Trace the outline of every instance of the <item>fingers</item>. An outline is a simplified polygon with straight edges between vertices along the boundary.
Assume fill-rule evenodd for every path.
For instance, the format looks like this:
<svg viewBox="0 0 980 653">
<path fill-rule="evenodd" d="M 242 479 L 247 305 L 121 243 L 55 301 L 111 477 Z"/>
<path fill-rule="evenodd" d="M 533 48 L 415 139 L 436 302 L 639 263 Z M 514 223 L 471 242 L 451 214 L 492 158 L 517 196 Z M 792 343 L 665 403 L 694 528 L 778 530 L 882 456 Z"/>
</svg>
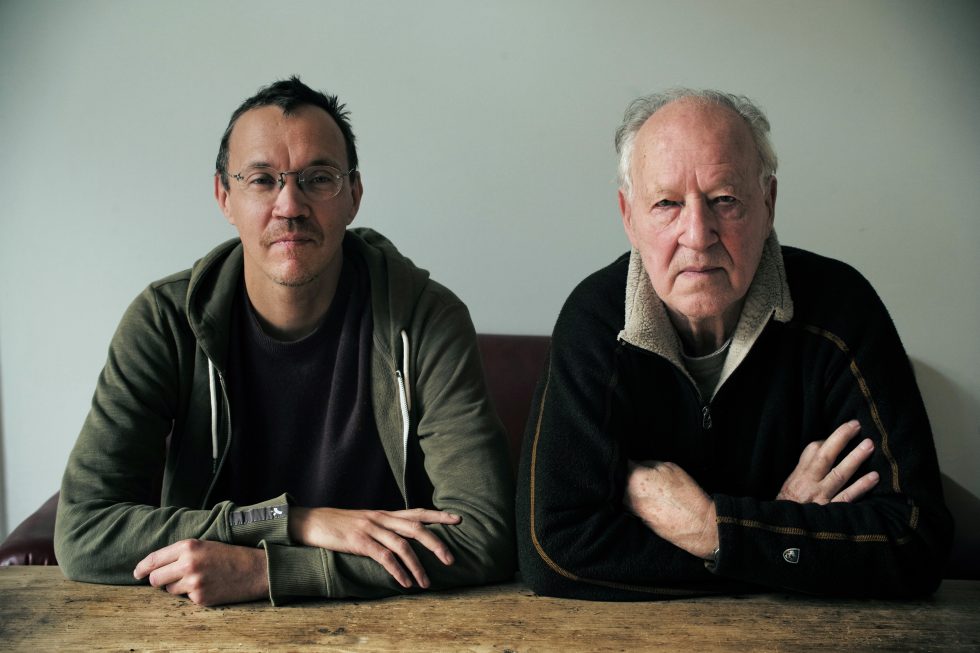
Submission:
<svg viewBox="0 0 980 653">
<path fill-rule="evenodd" d="M 831 502 L 851 502 L 855 501 L 872 489 L 879 481 L 879 474 L 876 472 L 871 472 L 861 477 L 857 481 L 834 497 Z"/>
<path fill-rule="evenodd" d="M 855 419 L 839 426 L 826 440 L 810 442 L 801 454 L 799 463 L 787 479 L 776 498 L 801 503 L 816 503 L 822 505 L 831 502 L 856 501 L 874 487 L 880 478 L 873 471 L 854 481 L 855 474 L 874 455 L 875 445 L 871 439 L 865 438 L 835 465 L 842 452 L 861 430 L 860 423 Z"/>
<path fill-rule="evenodd" d="M 431 583 L 419 559 L 406 537 L 422 542 L 427 540 L 426 535 L 439 540 L 429 532 L 418 522 L 409 522 L 385 515 L 378 523 L 362 534 L 363 539 L 360 546 L 353 550 L 378 562 L 403 588 L 410 588 L 414 581 L 420 588 L 428 588 Z"/>
<path fill-rule="evenodd" d="M 874 453 L 874 443 L 869 439 L 865 439 L 854 448 L 837 466 L 832 469 L 825 480 L 828 496 L 836 494 L 854 475 L 860 467 Z"/>
<path fill-rule="evenodd" d="M 860 432 L 860 424 L 856 419 L 840 425 L 826 440 L 819 443 L 815 450 L 809 448 L 814 459 L 809 462 L 814 466 L 814 472 L 822 476 L 829 475 L 834 463 L 851 439 Z"/>
<path fill-rule="evenodd" d="M 134 576 L 138 578 L 147 577 L 152 586 L 162 588 L 174 595 L 186 595 L 193 603 L 207 605 L 254 600 L 268 594 L 267 562 L 265 552 L 260 549 L 191 539 L 178 542 L 153 552 L 137 565 Z"/>
<path fill-rule="evenodd" d="M 186 577 L 188 572 L 189 556 L 193 556 L 194 552 L 202 547 L 201 541 L 191 539 L 180 541 L 158 550 L 150 554 L 139 563 L 134 571 L 134 577 L 140 579 L 147 577 L 151 586 L 158 588 L 162 587 L 172 594 L 183 594 L 189 591 L 182 586 L 187 584 L 182 582 Z"/>
<path fill-rule="evenodd" d="M 437 535 L 425 528 L 422 522 L 396 519 L 387 524 L 390 530 L 402 537 L 416 540 L 435 555 L 446 566 L 453 564 L 454 558 L 446 545 Z"/>
<path fill-rule="evenodd" d="M 836 459 L 851 439 L 860 432 L 861 428 L 859 421 L 855 420 L 851 420 L 838 427 L 827 439 L 823 447 L 827 452 L 832 461 Z"/>
<path fill-rule="evenodd" d="M 372 535 L 382 545 L 383 551 L 373 550 L 371 557 L 378 561 L 404 587 L 411 587 L 411 578 L 422 588 L 428 588 L 430 583 L 425 570 L 408 540 L 414 540 L 430 551 L 446 566 L 453 564 L 454 558 L 448 547 L 437 535 L 426 528 L 424 524 L 456 524 L 462 519 L 458 516 L 442 511 L 422 509 L 412 509 L 401 511 L 379 513 L 378 528 Z M 405 572 L 406 567 L 412 578 Z"/>
<path fill-rule="evenodd" d="M 412 586 L 412 579 L 420 588 L 428 588 L 430 583 L 425 571 L 408 541 L 391 531 L 382 529 L 379 533 L 377 545 L 369 555 L 381 564 L 403 587 L 408 588 Z"/>
<path fill-rule="evenodd" d="M 431 524 L 441 524 L 454 525 L 460 523 L 462 517 L 445 511 L 419 508 L 388 512 L 386 514 L 408 520 Z"/>
<path fill-rule="evenodd" d="M 297 513 L 304 519 L 297 521 L 296 534 L 302 544 L 371 558 L 383 567 L 400 586 L 410 588 L 414 583 L 423 588 L 430 587 L 430 581 L 411 542 L 416 541 L 445 565 L 454 564 L 454 557 L 449 548 L 438 535 L 429 529 L 429 525 L 455 525 L 462 521 L 461 516 L 439 510 L 423 509 L 411 509 L 391 511 L 371 510 L 349 510 L 323 507 Z"/>
<path fill-rule="evenodd" d="M 839 464 L 831 468 L 821 483 L 823 499 L 832 502 L 844 502 L 855 501 L 875 486 L 879 476 L 874 471 L 853 482 L 846 490 L 840 491 L 852 478 L 864 462 L 870 458 L 874 451 L 874 444 L 871 439 L 866 438 L 844 457 Z M 837 458 L 848 442 L 860 432 L 860 425 L 855 419 L 838 427 L 821 447 L 821 457 L 825 460 L 829 459 L 831 464 Z"/>
<path fill-rule="evenodd" d="M 147 578 L 151 586 L 164 589 L 173 595 L 187 594 L 190 590 L 186 581 L 187 565 L 181 561 L 182 554 L 192 548 L 191 541 L 178 542 L 158 550 L 150 554 L 139 563 L 134 571 L 134 577 L 138 579 Z"/>
<path fill-rule="evenodd" d="M 181 541 L 155 551 L 151 553 L 138 563 L 133 572 L 134 578 L 141 580 L 156 570 L 174 562 L 179 558 L 182 547 L 186 541 Z"/>
</svg>

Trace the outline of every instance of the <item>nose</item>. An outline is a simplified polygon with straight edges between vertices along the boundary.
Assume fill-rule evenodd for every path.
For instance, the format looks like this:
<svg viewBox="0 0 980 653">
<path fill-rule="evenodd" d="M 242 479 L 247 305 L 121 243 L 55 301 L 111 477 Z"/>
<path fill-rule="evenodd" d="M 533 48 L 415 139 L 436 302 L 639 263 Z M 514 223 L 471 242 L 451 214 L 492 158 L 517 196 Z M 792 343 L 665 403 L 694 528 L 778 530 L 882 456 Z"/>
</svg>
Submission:
<svg viewBox="0 0 980 653">
<path fill-rule="evenodd" d="M 678 241 L 682 246 L 695 250 L 706 250 L 718 241 L 717 218 L 703 197 L 687 199 L 683 208 L 680 223 L 681 233 Z"/>
<path fill-rule="evenodd" d="M 274 217 L 285 219 L 294 219 L 308 216 L 309 207 L 306 196 L 299 184 L 296 173 L 282 173 L 281 180 L 282 185 L 277 195 L 273 208 Z"/>
</svg>

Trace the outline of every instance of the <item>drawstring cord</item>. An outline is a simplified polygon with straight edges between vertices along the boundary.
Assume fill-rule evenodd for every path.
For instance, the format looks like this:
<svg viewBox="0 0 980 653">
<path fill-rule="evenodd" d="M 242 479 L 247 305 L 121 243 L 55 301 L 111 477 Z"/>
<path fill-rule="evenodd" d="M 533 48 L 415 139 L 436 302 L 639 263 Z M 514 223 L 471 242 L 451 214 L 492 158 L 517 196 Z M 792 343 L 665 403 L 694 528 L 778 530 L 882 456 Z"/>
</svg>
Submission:
<svg viewBox="0 0 980 653">
<path fill-rule="evenodd" d="M 211 411 L 211 429 L 212 451 L 212 473 L 216 472 L 218 457 L 218 413 L 217 392 L 215 380 L 215 370 L 213 362 L 208 357 L 208 365 L 209 387 Z"/>
<path fill-rule="evenodd" d="M 402 418 L 403 472 L 402 485 L 406 488 L 405 492 L 406 508 L 409 507 L 407 487 L 405 484 L 408 464 L 408 446 L 410 434 L 410 421 L 411 399 L 409 368 L 409 341 L 406 332 L 402 329 L 401 334 L 403 346 L 403 355 L 402 370 L 396 370 L 396 376 L 399 392 L 399 404 Z"/>
<path fill-rule="evenodd" d="M 402 368 L 405 384 L 405 391 L 407 407 L 410 412 L 412 405 L 411 389 L 409 381 L 411 377 L 410 373 L 409 340 L 406 331 L 402 330 L 401 333 L 401 337 L 403 345 L 403 361 Z"/>
</svg>

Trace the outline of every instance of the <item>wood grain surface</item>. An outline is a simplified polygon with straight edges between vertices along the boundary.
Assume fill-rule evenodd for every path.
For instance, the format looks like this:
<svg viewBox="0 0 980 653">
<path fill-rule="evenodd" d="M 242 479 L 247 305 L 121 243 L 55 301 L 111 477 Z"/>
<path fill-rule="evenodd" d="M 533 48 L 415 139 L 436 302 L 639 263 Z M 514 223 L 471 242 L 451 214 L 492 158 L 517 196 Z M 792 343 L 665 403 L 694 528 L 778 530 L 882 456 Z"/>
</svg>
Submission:
<svg viewBox="0 0 980 653">
<path fill-rule="evenodd" d="M 264 602 L 207 609 L 148 586 L 120 587 L 77 583 L 65 580 L 57 567 L 0 567 L 0 649 L 16 651 L 78 650 L 95 651 L 197 650 L 444 651 L 648 651 L 980 651 L 980 581 L 946 581 L 933 598 L 911 601 L 824 600 L 785 594 L 764 594 L 641 603 L 588 602 L 537 597 L 519 583 L 374 601 L 315 601 L 274 608 Z"/>
</svg>

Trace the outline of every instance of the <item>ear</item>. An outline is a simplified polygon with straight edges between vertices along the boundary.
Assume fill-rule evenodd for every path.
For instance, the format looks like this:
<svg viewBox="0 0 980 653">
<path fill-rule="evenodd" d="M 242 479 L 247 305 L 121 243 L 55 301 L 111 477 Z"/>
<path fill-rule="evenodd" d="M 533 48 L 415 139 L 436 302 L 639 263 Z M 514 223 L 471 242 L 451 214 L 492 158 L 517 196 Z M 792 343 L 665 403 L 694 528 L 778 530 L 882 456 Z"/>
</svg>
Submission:
<svg viewBox="0 0 980 653">
<path fill-rule="evenodd" d="M 363 186 L 360 172 L 356 171 L 350 175 L 349 180 L 350 191 L 352 199 L 352 207 L 346 223 L 348 226 L 352 223 L 359 209 L 363 193 Z"/>
<path fill-rule="evenodd" d="M 769 182 L 769 186 L 766 193 L 765 202 L 769 214 L 768 219 L 770 232 L 773 228 L 777 191 L 777 180 L 775 176 L 771 176 Z"/>
<path fill-rule="evenodd" d="M 623 223 L 624 229 L 631 245 L 635 247 L 634 229 L 632 219 L 632 206 L 630 201 L 621 187 L 618 191 L 618 201 Z"/>
<path fill-rule="evenodd" d="M 221 182 L 221 178 L 219 173 L 215 173 L 214 178 L 214 191 L 215 197 L 220 209 L 230 224 L 234 225 L 235 221 L 230 209 L 229 202 L 229 192 Z"/>
</svg>

